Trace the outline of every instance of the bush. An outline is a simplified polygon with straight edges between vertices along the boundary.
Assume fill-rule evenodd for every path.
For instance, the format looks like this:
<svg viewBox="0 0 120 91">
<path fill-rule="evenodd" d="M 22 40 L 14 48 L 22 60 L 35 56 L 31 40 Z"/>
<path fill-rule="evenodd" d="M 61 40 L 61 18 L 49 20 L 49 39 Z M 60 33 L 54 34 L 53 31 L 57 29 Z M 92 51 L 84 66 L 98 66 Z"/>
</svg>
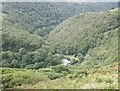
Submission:
<svg viewBox="0 0 120 91">
<path fill-rule="evenodd" d="M 44 69 L 39 69 L 39 73 L 40 72 L 46 75 L 47 75 L 48 78 L 52 80 L 59 78 L 65 75 L 65 71 L 62 73 L 58 73 L 53 70 L 55 69 L 46 68 L 42 68 Z"/>
<path fill-rule="evenodd" d="M 40 74 L 40 73 L 28 70 L 24 71 L 22 70 L 12 69 L 14 70 L 10 69 L 3 68 L 4 72 L 3 70 L 4 73 L 2 75 L 2 79 L 3 89 L 9 88 L 13 88 L 18 86 L 25 85 L 36 84 L 37 82 L 44 81 L 48 80 L 48 78 L 42 74 Z M 6 70 L 8 71 L 5 71 Z"/>
<path fill-rule="evenodd" d="M 63 65 L 59 65 L 57 66 L 51 67 L 51 70 L 52 68 L 55 72 L 59 73 L 63 73 L 68 72 L 66 73 L 71 73 L 71 70 L 69 69 L 70 68 Z"/>
<path fill-rule="evenodd" d="M 53 72 L 55 71 L 49 68 L 42 68 L 44 69 L 39 69 L 40 73 L 41 71 L 44 72 Z"/>
<path fill-rule="evenodd" d="M 52 80 L 62 77 L 63 75 L 59 73 L 47 73 L 49 79 L 50 78 Z"/>
</svg>

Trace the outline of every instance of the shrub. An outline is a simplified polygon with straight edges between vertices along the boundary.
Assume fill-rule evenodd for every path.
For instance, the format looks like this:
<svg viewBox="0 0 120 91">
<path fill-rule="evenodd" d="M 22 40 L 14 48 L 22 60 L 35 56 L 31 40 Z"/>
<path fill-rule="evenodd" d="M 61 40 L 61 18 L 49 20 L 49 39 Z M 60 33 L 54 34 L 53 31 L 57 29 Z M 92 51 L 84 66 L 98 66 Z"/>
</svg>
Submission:
<svg viewBox="0 0 120 91">
<path fill-rule="evenodd" d="M 42 68 L 44 69 L 39 69 L 40 73 L 41 71 L 44 72 L 53 72 L 55 71 L 49 68 Z"/>
<path fill-rule="evenodd" d="M 46 75 L 47 75 L 48 78 L 52 80 L 59 78 L 65 75 L 65 73 L 68 74 L 64 71 L 63 73 L 58 73 L 53 70 L 54 69 L 46 68 L 42 68 L 44 69 L 39 69 L 39 72 L 41 72 Z"/>
<path fill-rule="evenodd" d="M 62 77 L 63 75 L 59 73 L 47 73 L 49 79 L 50 78 L 52 80 Z"/>
<path fill-rule="evenodd" d="M 53 69 L 55 72 L 60 73 L 64 73 L 65 72 L 70 73 L 71 72 L 69 68 L 70 67 L 67 67 L 63 65 L 60 65 L 56 66 L 50 68 Z"/>
<path fill-rule="evenodd" d="M 15 69 L 11 70 L 13 69 L 7 69 L 7 70 L 6 72 L 4 68 L 3 71 L 4 69 L 3 73 L 4 72 L 2 75 L 2 79 L 3 89 L 8 88 L 13 88 L 18 86 L 25 85 L 36 84 L 37 82 L 44 81 L 48 80 L 48 78 L 42 74 L 41 74 L 37 72 L 27 70 L 25 71 Z M 7 72 L 9 73 L 6 73 Z"/>
</svg>

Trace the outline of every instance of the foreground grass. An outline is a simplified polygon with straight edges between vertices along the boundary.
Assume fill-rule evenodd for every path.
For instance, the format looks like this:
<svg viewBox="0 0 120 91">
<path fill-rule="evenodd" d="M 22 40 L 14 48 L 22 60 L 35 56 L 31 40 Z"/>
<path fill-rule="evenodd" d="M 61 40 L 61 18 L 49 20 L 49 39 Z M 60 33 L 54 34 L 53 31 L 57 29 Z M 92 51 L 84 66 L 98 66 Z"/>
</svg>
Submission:
<svg viewBox="0 0 120 91">
<path fill-rule="evenodd" d="M 115 63 L 115 64 L 110 65 L 99 68 L 95 68 L 89 69 L 87 71 L 87 75 L 86 73 L 82 74 L 81 72 L 80 75 L 78 71 L 78 73 L 74 71 L 72 72 L 74 73 L 69 74 L 66 76 L 53 80 L 48 80 L 36 83 L 35 85 L 24 85 L 16 87 L 19 88 L 25 89 L 23 88 L 30 89 L 52 89 L 50 88 L 55 89 L 72 89 L 76 88 L 81 89 L 118 89 L 118 64 Z M 80 68 L 79 70 L 81 70 Z"/>
</svg>

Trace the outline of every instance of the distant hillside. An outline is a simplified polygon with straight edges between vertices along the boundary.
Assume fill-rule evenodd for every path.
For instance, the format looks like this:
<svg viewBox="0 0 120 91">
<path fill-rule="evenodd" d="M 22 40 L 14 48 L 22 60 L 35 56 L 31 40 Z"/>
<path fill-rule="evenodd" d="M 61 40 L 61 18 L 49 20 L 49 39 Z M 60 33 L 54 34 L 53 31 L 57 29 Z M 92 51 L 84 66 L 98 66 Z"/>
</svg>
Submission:
<svg viewBox="0 0 120 91">
<path fill-rule="evenodd" d="M 20 29 L 15 27 L 10 26 L 8 27 L 3 27 L 2 36 L 2 43 L 3 41 L 2 46 L 2 50 L 5 51 L 11 51 L 18 52 L 20 48 L 26 48 L 24 49 L 31 51 L 29 50 L 34 50 L 41 47 L 42 45 L 43 43 L 44 45 L 44 40 L 39 36 L 34 35 L 25 30 Z"/>
<path fill-rule="evenodd" d="M 102 65 L 109 64 L 114 61 L 117 61 L 118 55 L 118 26 L 119 28 L 118 21 L 118 14 L 117 9 L 114 9 L 114 10 L 103 12 L 92 13 L 90 12 L 79 14 L 69 18 L 61 23 L 48 35 L 47 40 L 52 43 L 51 44 L 52 47 L 56 47 L 57 51 L 55 52 L 60 53 L 67 55 L 74 55 L 80 57 L 80 59 L 82 59 L 80 63 L 82 63 L 84 66 L 85 64 L 98 65 L 100 62 L 100 66 L 102 63 Z"/>
<path fill-rule="evenodd" d="M 104 12 L 102 11 L 112 7 L 116 7 L 116 3 L 112 4 L 113 3 L 2 3 L 3 7 L 2 16 L 3 16 L 2 23 L 2 59 L 1 64 L 2 62 L 2 67 L 9 67 L 13 68 L 14 67 L 19 68 L 36 69 L 43 68 L 53 66 L 60 64 L 62 64 L 62 59 L 65 58 L 72 59 L 72 63 L 73 65 L 77 58 L 80 64 L 81 63 L 87 64 L 91 63 L 93 65 L 98 63 L 95 62 L 102 63 L 105 59 L 107 64 L 110 59 L 109 63 L 117 60 L 117 45 L 117 41 L 113 41 L 117 39 L 117 30 L 118 26 L 117 13 L 116 11 L 112 9 L 111 11 Z M 105 6 L 104 8 L 102 7 L 98 9 L 97 8 L 101 5 Z M 97 12 L 101 10 L 101 13 Z M 116 55 L 112 55 L 113 52 Z M 69 18 L 70 16 L 74 16 L 70 18 Z M 48 28 L 47 33 L 46 32 L 46 28 L 47 30 Z M 66 20 L 65 20 L 67 17 L 68 19 Z M 109 54 L 110 52 L 111 50 L 111 54 Z M 43 36 L 45 37 L 40 37 Z"/>
<path fill-rule="evenodd" d="M 2 13 L 7 15 L 3 21 L 3 25 L 7 25 L 11 24 L 25 30 L 29 31 L 30 33 L 34 33 L 40 35 L 40 36 L 44 36 L 50 32 L 57 25 L 67 18 L 74 15 L 79 13 L 82 12 L 91 12 L 102 11 L 117 7 L 117 3 L 84 3 L 57 3 L 43 2 L 45 3 L 39 2 L 35 3 L 23 2 L 25 3 L 19 2 L 20 3 L 14 2 L 4 2 L 6 3 L 2 3 Z"/>
</svg>

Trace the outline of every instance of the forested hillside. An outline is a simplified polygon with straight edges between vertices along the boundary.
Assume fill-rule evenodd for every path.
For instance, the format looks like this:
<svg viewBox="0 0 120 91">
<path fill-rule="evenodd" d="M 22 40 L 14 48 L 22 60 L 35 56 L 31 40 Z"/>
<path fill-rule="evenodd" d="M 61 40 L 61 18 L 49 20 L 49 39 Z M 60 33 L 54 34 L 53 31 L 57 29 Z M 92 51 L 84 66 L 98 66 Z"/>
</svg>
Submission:
<svg viewBox="0 0 120 91">
<path fill-rule="evenodd" d="M 71 54 L 70 52 L 69 54 L 70 48 L 66 48 L 67 46 L 61 49 L 69 53 L 63 53 L 57 52 L 59 47 L 56 48 L 53 43 L 52 49 L 49 45 L 51 45 L 46 38 L 46 34 L 49 36 L 48 32 L 49 32 L 54 28 L 50 28 L 57 25 L 64 20 L 66 21 L 63 22 L 66 22 L 65 27 L 69 28 L 69 26 L 73 27 L 72 26 L 72 25 L 67 26 L 66 24 L 67 24 L 66 18 L 81 12 L 81 15 L 83 12 L 83 15 L 88 15 L 88 22 L 90 22 L 89 17 L 93 15 L 91 13 L 90 15 L 84 12 L 95 12 L 93 13 L 100 11 L 104 11 L 107 9 L 113 8 L 117 6 L 117 3 L 2 3 L 3 8 L 2 13 L 3 18 L 2 19 L 2 42 L 3 40 L 2 47 L 2 66 L 5 67 L 10 67 L 29 68 L 36 69 L 44 67 L 48 67 L 52 65 L 55 65 L 60 64 L 62 59 L 67 57 L 63 55 L 73 55 L 75 54 L 83 57 L 81 57 L 82 60 L 84 55 L 85 57 L 85 53 L 75 51 L 76 50 L 71 50 Z M 86 49 L 79 48 L 81 49 L 78 50 L 86 51 Z M 76 21 L 72 20 L 71 21 L 67 21 L 69 22 L 73 23 Z M 57 39 L 56 36 L 49 34 L 54 37 L 53 38 Z M 65 37 L 64 35 L 61 39 L 63 41 Z M 76 39 L 74 40 L 78 45 L 79 46 Z M 78 17 L 78 20 L 82 19 L 80 18 Z M 46 33 L 46 29 L 48 29 L 47 32 L 48 33 Z M 74 37 L 78 38 L 77 37 L 76 34 Z M 87 21 L 87 16 L 85 17 Z M 77 23 L 79 24 L 80 20 L 79 22 L 75 22 Z M 76 27 L 74 29 L 77 31 Z M 88 48 L 84 46 L 83 44 L 84 48 Z M 71 32 L 73 32 L 71 29 L 70 33 Z M 41 36 L 41 33 L 42 33 L 43 36 Z M 76 46 L 72 45 L 73 46 L 77 48 Z M 38 34 L 38 30 L 39 32 L 40 34 Z M 63 43 L 66 45 L 67 41 L 66 43 Z M 74 32 L 74 33 L 78 33 L 76 32 Z M 85 33 L 81 34 L 84 35 L 84 34 Z M 82 39 L 83 38 L 79 39 L 82 40 Z"/>
<path fill-rule="evenodd" d="M 0 65 L 2 73 L 0 77 L 2 77 L 2 85 L 0 86 L 3 90 L 13 88 L 24 89 L 22 88 L 31 89 L 35 89 L 35 88 L 39 89 L 43 88 L 47 89 L 58 88 L 62 89 L 66 88 L 91 89 L 95 88 L 110 89 L 118 89 L 118 35 L 119 21 L 117 3 L 92 3 L 88 2 L 80 3 L 52 3 L 48 2 L 44 3 L 39 2 L 35 3 L 19 2 L 13 3 L 7 2 L 2 4 L 3 9 L 0 17 L 0 21 L 2 18 L 2 50 L 0 56 L 2 56 L 2 60 L 0 61 L 1 65 Z M 71 63 L 64 65 L 64 59 Z"/>
<path fill-rule="evenodd" d="M 118 20 L 119 22 L 118 15 L 118 10 L 116 9 L 113 10 L 105 12 L 92 13 L 90 12 L 79 14 L 69 18 L 58 26 L 48 35 L 47 40 L 52 43 L 51 44 L 52 46 L 56 46 L 57 50 L 56 52 L 59 53 L 61 53 L 65 55 L 74 55 L 79 57 L 82 58 L 81 63 L 86 65 L 89 64 L 93 65 L 97 65 L 100 63 L 104 64 L 102 63 L 108 64 L 114 61 L 117 61 L 118 55 L 118 26 L 119 28 Z"/>
<path fill-rule="evenodd" d="M 50 32 L 54 27 L 67 18 L 74 15 L 79 13 L 82 12 L 88 12 L 105 11 L 105 10 L 117 7 L 117 3 L 61 3 L 52 3 L 48 2 L 44 3 L 36 2 L 38 3 L 28 3 L 26 2 L 22 3 L 22 2 L 17 3 L 13 3 L 5 2 L 7 3 L 2 3 L 2 13 L 6 15 L 6 17 L 3 22 L 6 23 L 3 25 L 7 25 L 11 24 L 25 30 L 29 31 L 30 33 L 34 33 L 40 35 L 40 36 L 44 36 Z"/>
</svg>

